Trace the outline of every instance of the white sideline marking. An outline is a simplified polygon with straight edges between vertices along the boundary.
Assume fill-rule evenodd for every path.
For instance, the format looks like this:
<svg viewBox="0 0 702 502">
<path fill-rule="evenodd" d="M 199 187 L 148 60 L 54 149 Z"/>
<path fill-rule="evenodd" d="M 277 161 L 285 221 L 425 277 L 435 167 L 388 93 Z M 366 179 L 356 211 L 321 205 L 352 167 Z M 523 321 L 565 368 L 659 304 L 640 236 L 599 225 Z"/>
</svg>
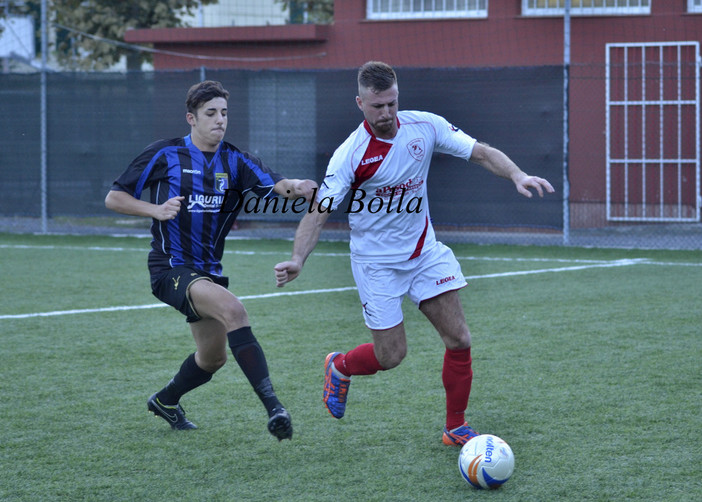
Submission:
<svg viewBox="0 0 702 502">
<path fill-rule="evenodd" d="M 88 309 L 80 309 L 57 311 L 21 314 L 0 315 L 0 320 L 7 319 L 18 319 L 40 317 L 46 317 L 76 314 L 94 313 L 135 310 L 148 309 L 164 307 L 170 306 L 161 302 L 157 304 L 152 304 L 128 306 L 118 306 Z M 329 293 L 347 291 L 356 289 L 356 287 L 339 287 L 341 288 L 321 289 L 263 294 L 256 295 L 238 296 L 239 300 L 249 300 L 285 296 L 293 296 L 311 294 Z"/>
<path fill-rule="evenodd" d="M 92 246 L 67 246 L 45 245 L 0 244 L 0 249 L 26 249 L 49 250 L 94 251 L 117 252 L 140 252 L 146 254 L 150 251 L 150 247 L 141 247 L 137 248 L 129 247 L 114 247 Z M 225 250 L 223 254 L 248 255 L 275 255 L 288 256 L 291 252 L 273 251 L 253 251 L 231 250 Z M 334 257 L 343 256 L 349 256 L 350 253 L 321 252 L 314 255 L 317 256 Z"/>
<path fill-rule="evenodd" d="M 115 247 L 93 246 L 43 245 L 0 244 L 0 249 L 25 249 L 52 250 L 56 249 L 80 251 L 131 252 L 149 253 L 150 247 Z M 567 263 L 604 264 L 614 263 L 612 261 L 604 260 L 557 258 L 519 258 L 476 256 L 456 256 L 456 260 L 511 262 L 544 262 Z M 289 256 L 289 251 L 258 251 L 224 250 L 224 254 L 228 254 L 250 256 L 250 255 Z M 652 265 L 679 266 L 702 266 L 702 263 L 666 262 L 660 262 L 648 261 L 642 258 L 637 261 L 644 261 Z M 350 252 L 316 252 L 311 256 L 324 257 L 350 257 Z"/>
<path fill-rule="evenodd" d="M 666 262 L 656 262 L 646 258 L 613 260 L 615 261 L 578 259 L 548 258 L 509 258 L 501 257 L 457 256 L 457 260 L 517 262 L 541 262 L 574 263 L 579 265 L 563 267 L 506 272 L 480 275 L 465 276 L 465 280 L 508 277 L 583 270 L 593 268 L 606 268 L 635 265 L 635 264 L 701 267 L 702 263 Z M 79 309 L 21 314 L 12 314 L 0 315 L 0 320 L 58 316 L 78 314 L 138 310 L 167 307 L 164 303 L 109 307 L 86 309 Z M 0 249 L 38 249 L 45 250 L 58 249 L 82 251 L 133 252 L 147 253 L 149 248 L 82 246 L 0 244 Z M 266 298 L 312 294 L 321 294 L 356 290 L 356 287 L 341 287 L 337 288 L 279 292 L 255 295 L 239 296 L 240 300 L 252 300 Z M 276 251 L 259 252 L 255 251 L 225 250 L 224 254 L 245 255 L 273 255 L 288 256 L 290 252 Z M 326 257 L 348 257 L 350 253 L 327 252 L 315 252 L 313 256 Z"/>
<path fill-rule="evenodd" d="M 26 249 L 49 250 L 96 251 L 113 252 L 140 252 L 145 254 L 150 251 L 150 247 L 115 247 L 93 246 L 45 245 L 0 244 L 0 249 Z M 544 262 L 567 263 L 611 263 L 611 261 L 601 260 L 575 259 L 553 258 L 518 258 L 496 257 L 470 256 L 456 256 L 457 260 L 482 261 L 515 262 Z M 251 256 L 252 255 L 287 256 L 291 255 L 289 251 L 254 251 L 232 250 L 224 250 L 224 254 Z M 350 252 L 316 252 L 311 256 L 322 257 L 350 257 Z"/>
<path fill-rule="evenodd" d="M 644 263 L 648 263 L 648 259 L 624 259 L 611 262 L 599 262 L 586 265 L 545 269 L 540 269 L 519 271 L 515 271 L 474 276 L 465 276 L 465 280 L 488 278 L 518 276 L 536 274 L 558 272 L 583 270 L 593 268 L 609 268 L 614 267 L 627 266 Z"/>
<path fill-rule="evenodd" d="M 599 262 L 574 266 L 544 269 L 516 271 L 470 276 L 465 276 L 466 280 L 528 275 L 535 274 L 582 270 L 592 268 L 603 268 L 627 266 L 643 263 L 648 263 L 646 259 L 624 259 L 611 262 Z M 169 306 L 162 303 L 130 306 L 118 306 L 88 309 L 80 309 L 59 311 L 18 314 L 0 315 L 0 320 L 58 316 L 77 314 L 108 312 L 158 308 Z M 351 286 L 347 287 L 281 292 L 243 296 L 239 296 L 239 300 L 249 300 L 287 296 L 293 296 L 311 294 L 321 294 L 356 290 L 356 287 Z"/>
</svg>

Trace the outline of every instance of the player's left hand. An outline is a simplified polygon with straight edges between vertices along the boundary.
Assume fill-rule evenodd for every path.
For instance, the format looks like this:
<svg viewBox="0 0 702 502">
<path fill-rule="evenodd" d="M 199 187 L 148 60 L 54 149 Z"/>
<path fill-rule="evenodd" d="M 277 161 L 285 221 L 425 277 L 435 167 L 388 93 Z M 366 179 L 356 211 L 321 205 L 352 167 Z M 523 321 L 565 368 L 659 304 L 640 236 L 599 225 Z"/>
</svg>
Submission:
<svg viewBox="0 0 702 502">
<path fill-rule="evenodd" d="M 551 184 L 545 179 L 534 176 L 525 175 L 514 181 L 516 187 L 519 193 L 531 199 L 532 195 L 530 188 L 532 188 L 536 190 L 540 197 L 543 197 L 544 190 L 549 193 L 553 193 L 555 191 Z"/>
<path fill-rule="evenodd" d="M 295 279 L 300 274 L 302 267 L 299 263 L 293 260 L 277 263 L 274 268 L 276 280 L 276 287 L 283 287 L 287 283 Z"/>
</svg>

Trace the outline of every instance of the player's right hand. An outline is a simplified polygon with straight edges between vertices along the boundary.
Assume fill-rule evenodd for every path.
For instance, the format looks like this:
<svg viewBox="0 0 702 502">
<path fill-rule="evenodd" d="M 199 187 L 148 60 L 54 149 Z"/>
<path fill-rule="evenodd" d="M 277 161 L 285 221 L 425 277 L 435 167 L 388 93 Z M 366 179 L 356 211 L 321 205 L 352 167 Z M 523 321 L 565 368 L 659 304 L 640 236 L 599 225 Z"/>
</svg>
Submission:
<svg viewBox="0 0 702 502">
<path fill-rule="evenodd" d="M 155 219 L 162 221 L 171 220 L 175 218 L 179 212 L 181 208 L 181 202 L 186 198 L 183 196 L 178 196 L 168 199 L 164 204 L 158 205 L 156 210 Z"/>
<path fill-rule="evenodd" d="M 276 287 L 283 287 L 287 283 L 295 279 L 300 273 L 302 268 L 297 262 L 293 261 L 287 261 L 276 264 L 274 268 L 276 280 Z"/>
</svg>

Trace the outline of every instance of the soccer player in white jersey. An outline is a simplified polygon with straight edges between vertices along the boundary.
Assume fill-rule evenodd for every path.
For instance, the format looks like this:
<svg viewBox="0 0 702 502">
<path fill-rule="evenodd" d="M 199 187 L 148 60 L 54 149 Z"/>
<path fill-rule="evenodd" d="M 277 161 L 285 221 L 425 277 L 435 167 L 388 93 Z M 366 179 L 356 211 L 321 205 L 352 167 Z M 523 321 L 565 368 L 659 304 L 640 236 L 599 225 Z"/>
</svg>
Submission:
<svg viewBox="0 0 702 502">
<path fill-rule="evenodd" d="M 351 191 L 351 201 L 346 209 L 351 229 L 351 263 L 363 310 L 364 320 L 372 335 L 372 343 L 362 344 L 345 353 L 332 352 L 325 359 L 324 403 L 329 412 L 338 419 L 344 416 L 351 376 L 373 374 L 396 367 L 406 355 L 407 345 L 401 306 L 404 296 L 409 297 L 434 326 L 445 345 L 442 375 L 446 396 L 446 421 L 442 437 L 444 444 L 460 446 L 477 434 L 465 420 L 472 380 L 471 353 L 471 336 L 458 292 L 466 283 L 459 264 L 450 249 L 436 240 L 429 213 L 426 183 L 432 152 L 446 153 L 476 163 L 497 175 L 511 180 L 520 194 L 531 198 L 533 189 L 540 195 L 555 191 L 547 180 L 526 174 L 504 153 L 474 139 L 435 114 L 417 111 L 398 111 L 398 86 L 395 71 L 384 62 L 370 61 L 359 68 L 357 105 L 366 119 L 334 153 L 312 208 L 302 219 L 296 233 L 291 260 L 275 265 L 276 284 L 281 287 L 298 276 L 307 258 L 316 246 L 321 230 L 331 211 L 336 209 L 347 192 Z"/>
</svg>

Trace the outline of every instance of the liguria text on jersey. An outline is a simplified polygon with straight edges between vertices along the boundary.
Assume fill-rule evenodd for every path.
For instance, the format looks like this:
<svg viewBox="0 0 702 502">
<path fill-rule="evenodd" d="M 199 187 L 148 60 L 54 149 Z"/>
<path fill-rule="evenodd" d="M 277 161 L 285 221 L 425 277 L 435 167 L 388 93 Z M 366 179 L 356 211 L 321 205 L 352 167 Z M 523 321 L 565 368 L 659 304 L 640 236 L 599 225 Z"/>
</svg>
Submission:
<svg viewBox="0 0 702 502">
<path fill-rule="evenodd" d="M 403 184 L 391 190 L 385 190 L 381 193 L 376 192 L 376 197 L 367 198 L 367 192 L 360 188 L 353 188 L 349 191 L 351 195 L 345 213 L 359 213 L 365 210 L 374 214 L 383 211 L 387 213 L 420 213 L 422 206 L 422 197 L 408 195 L 408 191 L 415 191 Z M 297 198 L 292 201 L 286 198 L 282 198 L 282 203 L 278 197 L 268 198 L 261 198 L 255 197 L 246 199 L 241 191 L 236 189 L 226 189 L 221 212 L 237 212 L 243 209 L 245 214 L 256 214 L 265 212 L 280 213 L 284 214 L 290 212 L 296 214 L 313 211 L 311 204 L 307 204 L 304 198 Z M 319 202 L 319 212 L 330 212 L 334 204 L 333 197 L 323 197 Z M 313 192 L 313 198 L 316 198 L 317 188 Z M 233 204 L 233 208 L 229 208 Z"/>
</svg>

